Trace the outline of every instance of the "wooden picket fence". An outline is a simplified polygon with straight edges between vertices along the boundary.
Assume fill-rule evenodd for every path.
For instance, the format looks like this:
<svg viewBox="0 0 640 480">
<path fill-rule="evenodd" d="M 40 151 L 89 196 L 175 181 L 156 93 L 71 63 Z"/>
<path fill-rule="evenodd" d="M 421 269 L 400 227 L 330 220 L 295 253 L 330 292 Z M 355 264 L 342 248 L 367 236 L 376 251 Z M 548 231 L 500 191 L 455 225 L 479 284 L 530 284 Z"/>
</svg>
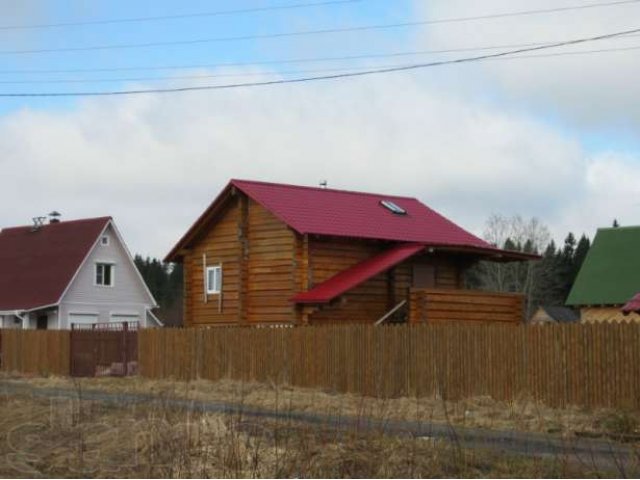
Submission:
<svg viewBox="0 0 640 480">
<path fill-rule="evenodd" d="M 5 372 L 15 372 L 23 374 L 44 376 L 51 375 L 68 376 L 70 371 L 70 332 L 62 330 L 57 331 L 6 329 L 1 332 L 0 350 L 1 356 L 1 370 Z"/>
<path fill-rule="evenodd" d="M 501 400 L 512 400 L 526 394 L 551 406 L 615 407 L 640 409 L 640 324 L 589 324 L 532 326 L 443 324 L 437 325 L 370 326 L 361 325 L 282 328 L 147 329 L 138 332 L 138 365 L 140 375 L 150 378 L 201 379 L 219 380 L 225 378 L 248 381 L 266 382 L 383 397 L 437 395 L 446 399 L 457 399 L 485 395 Z M 69 375 L 71 345 L 69 331 L 1 330 L 1 371 L 37 375 Z"/>
<path fill-rule="evenodd" d="M 437 395 L 449 400 L 485 395 L 500 400 L 511 400 L 528 395 L 551 406 L 562 407 L 567 406 L 640 408 L 640 324 L 587 324 L 530 326 L 489 325 L 475 326 L 447 324 L 443 325 L 410 325 L 377 327 L 362 325 L 283 328 L 150 329 L 139 332 L 139 373 L 148 378 L 203 379 L 216 380 L 226 378 L 249 381 L 270 382 L 383 397 Z"/>
</svg>

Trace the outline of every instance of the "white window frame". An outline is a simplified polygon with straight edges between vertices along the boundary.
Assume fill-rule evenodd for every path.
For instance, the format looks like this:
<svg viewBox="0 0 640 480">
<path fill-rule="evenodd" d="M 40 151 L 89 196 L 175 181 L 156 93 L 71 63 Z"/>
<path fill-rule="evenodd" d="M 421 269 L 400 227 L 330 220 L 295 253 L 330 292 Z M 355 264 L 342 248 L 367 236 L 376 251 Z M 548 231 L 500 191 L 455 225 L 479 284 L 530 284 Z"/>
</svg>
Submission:
<svg viewBox="0 0 640 480">
<path fill-rule="evenodd" d="M 115 283 L 115 264 L 112 262 L 99 261 L 95 263 L 94 274 L 94 285 L 100 287 L 105 287 L 110 288 L 114 287 Z M 104 284 L 104 271 L 102 277 L 102 283 L 98 283 L 98 270 L 100 266 L 109 266 L 111 270 L 110 280 L 111 280 L 110 284 Z"/>
<path fill-rule="evenodd" d="M 110 239 L 108 235 L 103 235 L 101 238 L 100 242 L 101 246 L 109 246 L 110 242 Z"/>
<path fill-rule="evenodd" d="M 206 267 L 206 283 L 205 287 L 208 295 L 217 294 L 221 294 L 222 280 L 222 276 L 223 274 L 221 265 L 215 265 Z M 213 277 L 210 277 L 211 273 L 213 273 Z M 213 282 L 209 281 L 213 278 Z M 218 273 L 216 276 L 216 271 Z"/>
</svg>

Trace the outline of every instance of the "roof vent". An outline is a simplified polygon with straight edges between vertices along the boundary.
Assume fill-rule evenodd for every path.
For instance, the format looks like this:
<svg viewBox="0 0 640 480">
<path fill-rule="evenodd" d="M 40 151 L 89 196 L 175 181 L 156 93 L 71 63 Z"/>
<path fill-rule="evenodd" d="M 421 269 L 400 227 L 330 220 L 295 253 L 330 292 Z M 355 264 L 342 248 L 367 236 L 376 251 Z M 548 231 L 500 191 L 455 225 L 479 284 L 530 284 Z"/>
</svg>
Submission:
<svg viewBox="0 0 640 480">
<path fill-rule="evenodd" d="M 388 200 L 381 200 L 380 203 L 381 205 L 393 213 L 397 215 L 406 215 L 407 211 L 392 201 Z"/>
<path fill-rule="evenodd" d="M 34 217 L 32 218 L 33 222 L 31 229 L 32 232 L 38 231 L 44 224 L 44 223 L 47 218 L 48 217 L 41 216 L 37 216 L 39 217 Z"/>
<path fill-rule="evenodd" d="M 48 214 L 49 218 L 49 223 L 52 224 L 56 223 L 60 223 L 60 218 L 61 214 L 58 212 L 54 210 Z"/>
</svg>

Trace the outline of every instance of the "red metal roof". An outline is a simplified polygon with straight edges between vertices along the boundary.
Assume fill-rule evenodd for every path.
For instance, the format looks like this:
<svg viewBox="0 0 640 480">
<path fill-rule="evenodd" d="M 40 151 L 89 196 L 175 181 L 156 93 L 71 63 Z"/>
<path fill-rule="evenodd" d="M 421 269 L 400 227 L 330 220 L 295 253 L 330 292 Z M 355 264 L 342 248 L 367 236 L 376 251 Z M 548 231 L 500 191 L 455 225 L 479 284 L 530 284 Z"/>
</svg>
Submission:
<svg viewBox="0 0 640 480">
<path fill-rule="evenodd" d="M 640 313 L 640 292 L 639 292 L 632 297 L 622 308 L 623 313 L 626 315 L 632 312 Z"/>
<path fill-rule="evenodd" d="M 306 292 L 300 293 L 291 299 L 292 302 L 299 303 L 326 303 L 369 279 L 401 262 L 423 250 L 426 246 L 419 244 L 399 244 L 379 254 L 349 268 L 337 274 Z"/>
<path fill-rule="evenodd" d="M 235 187 L 263 206 L 294 230 L 302 234 L 311 234 L 392 241 L 462 249 L 489 256 L 501 256 L 505 259 L 530 259 L 539 257 L 518 252 L 509 252 L 498 249 L 460 227 L 414 198 L 389 195 L 368 193 L 242 180 L 232 180 L 192 226 L 166 257 L 166 261 L 174 261 L 179 255 L 180 249 L 187 247 L 200 232 L 207 227 Z M 394 214 L 379 203 L 383 200 L 392 201 L 406 211 L 406 215 Z"/>
<path fill-rule="evenodd" d="M 367 193 L 239 180 L 231 180 L 232 184 L 269 210 L 293 229 L 300 233 L 423 243 L 433 245 L 451 245 L 472 246 L 482 248 L 493 248 L 490 244 L 463 229 L 414 198 L 389 195 Z M 407 211 L 406 215 L 394 214 L 379 203 L 383 200 L 390 200 Z"/>
<path fill-rule="evenodd" d="M 31 226 L 6 228 L 0 231 L 0 311 L 26 310 L 57 303 L 96 240 L 111 219 L 109 216 L 43 225 L 38 231 L 32 231 Z"/>
</svg>

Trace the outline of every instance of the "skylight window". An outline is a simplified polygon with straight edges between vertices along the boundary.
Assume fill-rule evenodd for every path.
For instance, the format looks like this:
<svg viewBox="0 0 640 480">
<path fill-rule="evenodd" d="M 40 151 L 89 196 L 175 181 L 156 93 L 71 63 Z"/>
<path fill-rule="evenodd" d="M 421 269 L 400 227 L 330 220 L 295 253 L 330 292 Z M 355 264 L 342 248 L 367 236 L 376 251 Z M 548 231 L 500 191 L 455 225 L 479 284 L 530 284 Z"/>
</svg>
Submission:
<svg viewBox="0 0 640 480">
<path fill-rule="evenodd" d="M 407 211 L 393 202 L 389 200 L 381 200 L 380 203 L 381 205 L 393 213 L 397 215 L 406 215 Z"/>
</svg>

